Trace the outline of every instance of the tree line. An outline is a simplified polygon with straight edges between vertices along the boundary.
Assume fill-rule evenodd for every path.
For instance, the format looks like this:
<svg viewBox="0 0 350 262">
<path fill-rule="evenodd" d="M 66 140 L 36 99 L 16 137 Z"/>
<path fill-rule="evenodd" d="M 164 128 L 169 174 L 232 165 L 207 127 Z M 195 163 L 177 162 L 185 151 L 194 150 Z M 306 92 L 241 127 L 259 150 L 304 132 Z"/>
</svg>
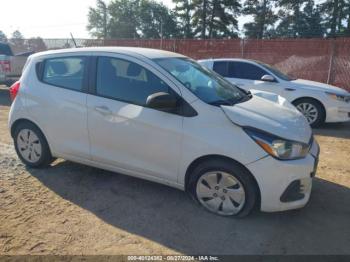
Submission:
<svg viewBox="0 0 350 262">
<path fill-rule="evenodd" d="M 123 38 L 145 38 L 149 39 L 168 38 L 235 38 L 241 36 L 260 39 L 269 38 L 327 37 L 350 36 L 350 0 L 323 0 L 315 2 L 314 0 L 173 0 L 174 8 L 170 9 L 163 4 L 152 0 L 111 0 L 108 4 L 102 0 L 97 0 L 96 6 L 89 8 L 87 29 L 93 37 L 104 39 Z M 244 15 L 250 16 L 253 20 L 244 24 L 241 32 L 238 27 L 238 17 Z"/>
</svg>

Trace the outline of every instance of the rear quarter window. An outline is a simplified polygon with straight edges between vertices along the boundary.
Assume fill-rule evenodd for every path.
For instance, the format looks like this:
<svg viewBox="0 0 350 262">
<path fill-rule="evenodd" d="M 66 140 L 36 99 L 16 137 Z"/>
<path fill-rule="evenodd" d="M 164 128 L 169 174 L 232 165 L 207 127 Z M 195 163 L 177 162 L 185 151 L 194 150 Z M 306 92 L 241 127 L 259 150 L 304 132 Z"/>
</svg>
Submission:
<svg viewBox="0 0 350 262">
<path fill-rule="evenodd" d="M 37 68 L 37 73 L 42 71 L 42 75 L 41 80 L 45 83 L 56 86 L 73 90 L 81 91 L 83 87 L 84 72 L 85 72 L 87 62 L 86 57 L 64 57 L 62 58 L 57 58 L 45 59 L 42 70 L 40 68 L 40 63 L 38 63 Z"/>
</svg>

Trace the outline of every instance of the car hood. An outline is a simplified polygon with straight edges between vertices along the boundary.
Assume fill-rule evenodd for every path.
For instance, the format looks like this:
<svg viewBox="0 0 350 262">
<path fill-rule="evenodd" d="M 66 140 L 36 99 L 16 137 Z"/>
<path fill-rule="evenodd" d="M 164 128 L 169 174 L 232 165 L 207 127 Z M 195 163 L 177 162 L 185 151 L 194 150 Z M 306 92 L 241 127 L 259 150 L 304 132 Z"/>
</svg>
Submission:
<svg viewBox="0 0 350 262">
<path fill-rule="evenodd" d="M 312 134 L 312 131 L 304 116 L 293 106 L 286 106 L 263 98 L 255 95 L 253 95 L 251 99 L 245 102 L 236 104 L 232 106 L 221 105 L 221 108 L 229 119 L 236 124 L 243 127 L 253 127 L 278 136 L 287 139 L 301 142 L 308 143 Z"/>
<path fill-rule="evenodd" d="M 333 92 L 341 94 L 349 94 L 348 92 L 343 89 L 331 85 L 313 81 L 301 79 L 291 80 L 292 83 L 298 85 L 296 86 L 300 86 L 300 85 L 304 88 L 310 89 L 311 90 L 315 90 L 329 92 Z"/>
</svg>

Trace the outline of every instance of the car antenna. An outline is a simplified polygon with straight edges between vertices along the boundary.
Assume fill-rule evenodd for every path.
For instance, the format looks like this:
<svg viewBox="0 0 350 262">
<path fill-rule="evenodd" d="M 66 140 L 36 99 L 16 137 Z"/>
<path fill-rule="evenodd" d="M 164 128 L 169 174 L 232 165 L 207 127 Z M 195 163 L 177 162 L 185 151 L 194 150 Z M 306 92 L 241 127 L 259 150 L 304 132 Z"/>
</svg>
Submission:
<svg viewBox="0 0 350 262">
<path fill-rule="evenodd" d="M 74 37 L 72 33 L 70 33 L 72 40 L 74 44 L 75 48 L 77 48 L 77 45 Z"/>
</svg>

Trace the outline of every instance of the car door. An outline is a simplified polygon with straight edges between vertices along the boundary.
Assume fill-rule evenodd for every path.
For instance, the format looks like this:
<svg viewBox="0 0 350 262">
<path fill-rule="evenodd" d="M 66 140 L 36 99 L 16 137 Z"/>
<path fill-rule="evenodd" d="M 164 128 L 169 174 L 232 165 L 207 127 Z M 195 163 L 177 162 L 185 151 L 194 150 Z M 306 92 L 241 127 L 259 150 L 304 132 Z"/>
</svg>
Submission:
<svg viewBox="0 0 350 262">
<path fill-rule="evenodd" d="M 61 156 L 67 158 L 90 158 L 89 145 L 89 141 L 87 127 L 87 114 L 86 99 L 87 83 L 86 78 L 87 72 L 88 56 L 75 54 L 67 55 L 56 55 L 55 57 L 47 58 L 37 64 L 36 68 L 37 77 L 35 77 L 35 82 L 30 83 L 30 91 L 26 95 L 26 99 L 27 107 L 32 118 L 43 130 L 49 141 L 51 149 L 57 156 Z"/>
<path fill-rule="evenodd" d="M 160 111 L 146 107 L 146 101 L 148 96 L 158 92 L 166 92 L 178 96 L 177 91 L 171 88 L 169 83 L 155 70 L 145 63 L 135 58 L 123 55 L 96 56 L 96 79 L 93 93 L 87 97 L 88 113 L 88 124 L 92 159 L 127 171 L 131 171 L 141 176 L 145 175 L 175 182 L 177 181 L 178 165 L 180 157 L 180 151 L 182 140 L 182 129 L 183 117 L 179 114 Z"/>
</svg>

